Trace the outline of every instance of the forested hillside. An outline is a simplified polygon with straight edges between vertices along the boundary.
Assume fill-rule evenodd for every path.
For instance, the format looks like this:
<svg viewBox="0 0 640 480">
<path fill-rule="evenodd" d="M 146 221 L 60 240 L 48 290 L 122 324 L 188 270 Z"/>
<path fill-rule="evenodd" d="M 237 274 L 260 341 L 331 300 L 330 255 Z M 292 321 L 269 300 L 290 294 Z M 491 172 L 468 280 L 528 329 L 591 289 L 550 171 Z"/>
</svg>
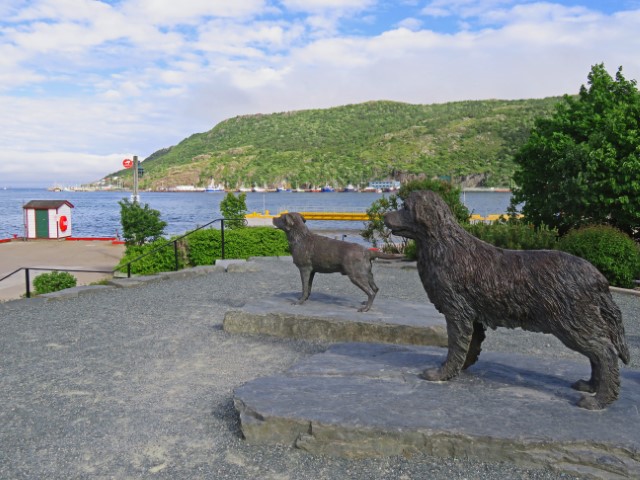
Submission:
<svg viewBox="0 0 640 480">
<path fill-rule="evenodd" d="M 513 154 L 525 141 L 536 117 L 548 115 L 560 98 L 509 101 L 499 100 L 468 101 L 429 105 L 416 105 L 386 101 L 378 101 L 332 108 L 235 117 L 221 122 L 209 131 L 192 135 L 175 146 L 158 150 L 143 162 L 145 173 L 141 183 L 142 188 L 162 189 L 184 184 L 206 186 L 212 178 L 230 188 L 287 185 L 304 188 L 329 184 L 337 188 L 348 185 L 365 185 L 371 180 L 389 178 L 402 179 L 417 175 L 453 177 L 455 181 L 468 180 L 467 186 L 509 186 L 514 169 Z M 110 175 L 117 175 L 130 181 L 131 171 L 121 171 Z"/>
</svg>

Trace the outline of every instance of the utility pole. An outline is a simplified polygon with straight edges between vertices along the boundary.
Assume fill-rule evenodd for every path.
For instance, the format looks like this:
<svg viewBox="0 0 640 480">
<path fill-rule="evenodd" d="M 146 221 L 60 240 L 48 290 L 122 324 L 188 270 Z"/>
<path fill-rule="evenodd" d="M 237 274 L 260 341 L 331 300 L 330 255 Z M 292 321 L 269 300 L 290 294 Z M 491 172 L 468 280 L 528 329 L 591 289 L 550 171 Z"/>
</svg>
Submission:
<svg viewBox="0 0 640 480">
<path fill-rule="evenodd" d="M 138 156 L 133 156 L 133 192 L 131 197 L 131 201 L 135 203 L 139 203 L 138 184 Z"/>
</svg>

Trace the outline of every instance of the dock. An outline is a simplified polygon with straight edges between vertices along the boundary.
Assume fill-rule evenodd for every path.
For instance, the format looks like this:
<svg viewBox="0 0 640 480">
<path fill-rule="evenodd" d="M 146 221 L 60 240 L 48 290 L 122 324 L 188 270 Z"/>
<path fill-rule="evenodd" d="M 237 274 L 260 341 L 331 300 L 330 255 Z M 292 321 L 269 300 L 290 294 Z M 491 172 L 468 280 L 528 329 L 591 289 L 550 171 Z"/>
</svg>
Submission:
<svg viewBox="0 0 640 480">
<path fill-rule="evenodd" d="M 353 212 L 333 211 L 329 212 L 315 211 L 298 211 L 306 220 L 341 221 L 360 221 L 362 222 L 369 221 L 369 215 L 365 212 Z M 289 213 L 285 210 L 273 215 L 267 209 L 264 213 L 254 212 L 245 215 L 248 225 L 252 226 L 267 225 L 271 225 L 273 218 L 277 217 L 284 213 Z M 488 223 L 496 221 L 502 217 L 506 217 L 506 214 L 491 214 L 484 216 L 477 214 L 473 214 L 470 218 L 471 223 L 485 222 Z"/>
</svg>

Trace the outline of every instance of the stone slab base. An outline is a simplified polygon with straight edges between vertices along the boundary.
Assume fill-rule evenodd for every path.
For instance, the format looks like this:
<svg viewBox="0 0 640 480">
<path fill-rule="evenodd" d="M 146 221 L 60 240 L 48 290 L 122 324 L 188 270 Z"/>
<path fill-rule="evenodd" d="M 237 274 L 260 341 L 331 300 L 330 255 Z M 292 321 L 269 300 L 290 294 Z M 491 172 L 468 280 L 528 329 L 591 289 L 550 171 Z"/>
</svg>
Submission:
<svg viewBox="0 0 640 480">
<path fill-rule="evenodd" d="M 588 378 L 590 371 L 587 359 L 582 363 L 509 354 L 483 352 L 478 362 L 454 380 L 447 382 L 427 382 L 416 377 L 424 368 L 439 365 L 447 352 L 443 348 L 355 343 L 333 345 L 328 351 L 309 357 L 282 375 L 260 378 L 237 389 L 234 394 L 235 405 L 240 414 L 242 430 L 248 442 L 259 444 L 286 444 L 318 454 L 358 457 L 422 453 L 446 457 L 473 457 L 489 461 L 507 461 L 600 478 L 640 478 L 640 372 L 622 369 L 621 398 L 604 411 L 587 411 L 574 405 L 582 394 L 569 388 L 577 378 Z"/>
<path fill-rule="evenodd" d="M 298 293 L 290 292 L 249 303 L 240 309 L 228 311 L 224 319 L 224 330 L 230 333 L 259 334 L 281 337 L 333 342 L 351 341 L 446 346 L 447 342 L 446 329 L 444 318 L 431 303 L 415 304 L 385 299 L 375 303 L 369 312 L 357 312 L 358 305 L 353 298 L 344 298 L 318 293 L 302 305 L 293 305 Z"/>
</svg>

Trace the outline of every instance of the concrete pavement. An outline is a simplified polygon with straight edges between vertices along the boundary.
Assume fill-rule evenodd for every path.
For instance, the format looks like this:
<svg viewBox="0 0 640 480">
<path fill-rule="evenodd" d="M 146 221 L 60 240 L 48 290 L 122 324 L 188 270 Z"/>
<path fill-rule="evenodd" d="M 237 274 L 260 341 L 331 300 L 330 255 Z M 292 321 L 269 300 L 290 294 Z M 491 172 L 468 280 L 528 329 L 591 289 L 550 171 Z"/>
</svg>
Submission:
<svg viewBox="0 0 640 480">
<path fill-rule="evenodd" d="M 115 245 L 110 241 L 75 241 L 42 239 L 44 240 L 16 240 L 0 244 L 0 278 L 22 267 L 66 268 L 70 269 L 112 271 L 119 262 L 124 254 L 125 249 L 124 245 Z M 0 282 L 0 301 L 17 299 L 24 295 L 26 290 L 25 276 L 24 271 L 21 271 Z M 108 273 L 83 273 L 77 272 L 72 274 L 76 277 L 79 285 L 85 285 L 112 277 Z M 30 276 L 31 280 L 39 274 L 47 272 L 39 271 L 33 271 Z"/>
</svg>

